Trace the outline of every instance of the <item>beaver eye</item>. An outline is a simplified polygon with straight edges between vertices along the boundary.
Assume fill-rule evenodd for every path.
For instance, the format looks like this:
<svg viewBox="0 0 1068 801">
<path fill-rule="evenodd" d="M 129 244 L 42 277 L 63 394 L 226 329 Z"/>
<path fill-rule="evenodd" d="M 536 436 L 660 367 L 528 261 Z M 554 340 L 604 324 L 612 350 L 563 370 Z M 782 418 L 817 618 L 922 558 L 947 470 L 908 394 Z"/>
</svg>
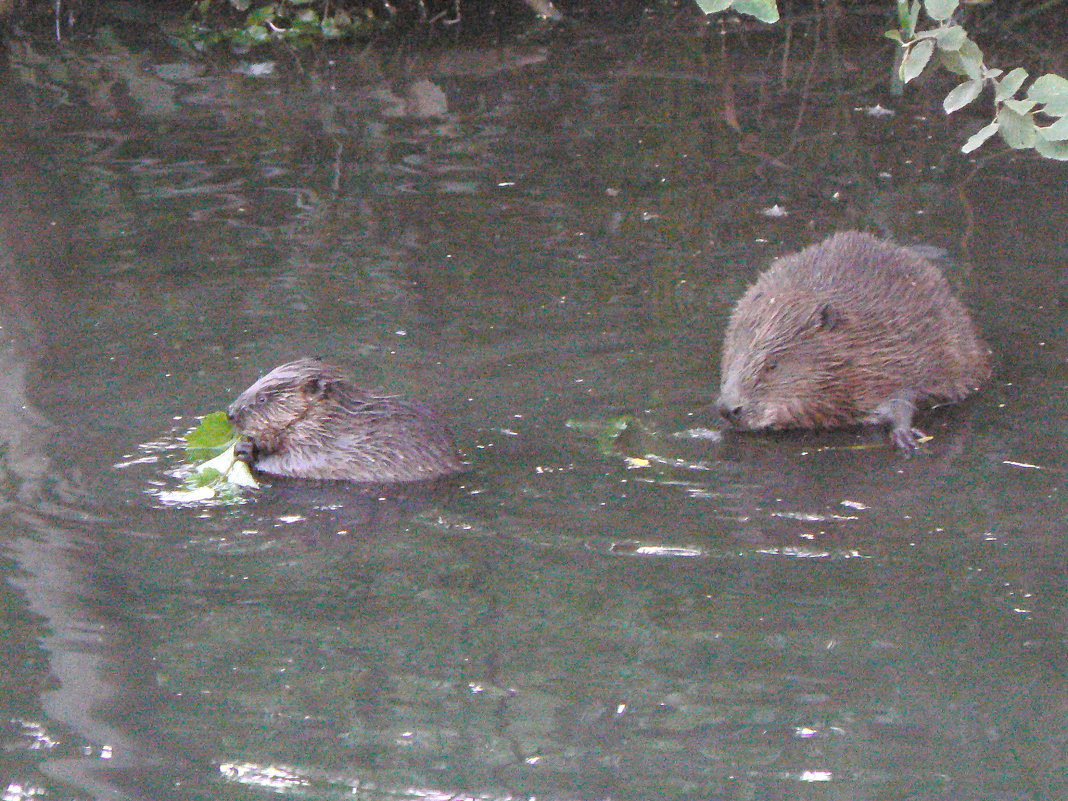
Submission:
<svg viewBox="0 0 1068 801">
<path fill-rule="evenodd" d="M 778 367 L 778 363 L 775 361 L 770 361 L 765 363 L 764 368 L 764 372 L 767 373 L 774 372 Z"/>
<path fill-rule="evenodd" d="M 268 397 L 266 393 L 262 392 L 257 394 L 254 400 L 254 406 L 262 406 L 267 403 Z"/>
</svg>

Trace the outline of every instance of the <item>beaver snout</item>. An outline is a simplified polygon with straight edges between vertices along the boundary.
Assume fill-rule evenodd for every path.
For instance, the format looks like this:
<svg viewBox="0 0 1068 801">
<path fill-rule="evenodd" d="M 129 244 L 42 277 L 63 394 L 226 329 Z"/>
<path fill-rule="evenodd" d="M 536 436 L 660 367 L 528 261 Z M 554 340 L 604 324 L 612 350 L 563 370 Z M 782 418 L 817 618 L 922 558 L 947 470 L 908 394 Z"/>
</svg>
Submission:
<svg viewBox="0 0 1068 801">
<path fill-rule="evenodd" d="M 227 407 L 226 414 L 227 419 L 232 426 L 236 428 L 240 428 L 241 410 L 240 406 L 236 402 Z"/>
<path fill-rule="evenodd" d="M 738 427 L 740 426 L 744 413 L 744 406 L 721 397 L 716 400 L 714 405 L 717 412 L 724 420 L 733 426 Z"/>
</svg>

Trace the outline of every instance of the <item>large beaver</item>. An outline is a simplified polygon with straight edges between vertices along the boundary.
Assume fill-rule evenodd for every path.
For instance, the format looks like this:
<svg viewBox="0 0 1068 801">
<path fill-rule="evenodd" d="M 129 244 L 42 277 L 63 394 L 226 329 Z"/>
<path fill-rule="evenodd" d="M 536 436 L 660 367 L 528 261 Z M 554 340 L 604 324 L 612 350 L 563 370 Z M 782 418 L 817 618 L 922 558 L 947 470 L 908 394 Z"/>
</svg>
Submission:
<svg viewBox="0 0 1068 801">
<path fill-rule="evenodd" d="M 911 426 L 917 406 L 957 401 L 976 390 L 991 375 L 990 352 L 980 338 L 968 314 L 937 267 L 914 252 L 860 232 L 844 232 L 774 262 L 743 295 L 730 317 L 722 353 L 720 393 L 715 405 L 722 416 L 738 429 L 831 428 L 862 423 L 889 424 L 892 442 L 906 453 L 915 450 L 921 433 Z"/>
<path fill-rule="evenodd" d="M 239 456 L 260 472 L 286 477 L 316 479 L 338 479 L 365 482 L 401 482 L 435 478 L 464 469 L 449 430 L 429 408 L 392 396 L 379 395 L 355 387 L 336 366 L 317 359 L 305 358 L 275 368 L 239 395 L 227 411 L 228 418 L 246 439 L 238 448 Z"/>
</svg>

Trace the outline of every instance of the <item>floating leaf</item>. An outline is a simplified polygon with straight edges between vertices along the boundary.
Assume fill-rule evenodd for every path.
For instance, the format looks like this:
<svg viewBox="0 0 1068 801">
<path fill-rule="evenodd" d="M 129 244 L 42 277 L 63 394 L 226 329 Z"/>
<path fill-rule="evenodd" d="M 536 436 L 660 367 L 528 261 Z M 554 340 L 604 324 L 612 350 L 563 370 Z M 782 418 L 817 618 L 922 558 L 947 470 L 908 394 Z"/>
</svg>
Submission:
<svg viewBox="0 0 1068 801">
<path fill-rule="evenodd" d="M 241 488 L 256 488 L 260 483 L 253 477 L 246 463 L 236 458 L 236 441 L 233 441 L 223 452 L 208 461 L 195 466 L 194 470 L 185 480 L 185 492 L 189 496 L 183 496 L 181 492 L 170 493 L 172 501 L 193 502 L 216 497 L 226 501 L 241 502 Z M 205 489 L 211 490 L 210 494 L 203 493 Z"/>
<path fill-rule="evenodd" d="M 203 486 L 182 490 L 161 492 L 159 495 L 160 500 L 166 504 L 195 503 L 213 499 L 216 494 L 216 490 L 210 486 Z"/>
<path fill-rule="evenodd" d="M 187 460 L 195 466 L 185 480 L 185 491 L 166 494 L 165 502 L 197 502 L 218 496 L 225 500 L 240 501 L 240 489 L 246 487 L 255 487 L 259 485 L 244 462 L 237 459 L 236 446 L 239 440 L 239 434 L 229 422 L 224 412 L 218 411 L 205 416 L 197 427 L 186 434 L 185 439 Z"/>
<path fill-rule="evenodd" d="M 632 415 L 622 415 L 618 417 L 603 421 L 588 421 L 569 419 L 565 422 L 566 427 L 575 429 L 597 440 L 599 450 L 603 453 L 610 453 L 614 451 L 618 441 L 628 429 L 638 424 L 638 420 Z"/>
</svg>

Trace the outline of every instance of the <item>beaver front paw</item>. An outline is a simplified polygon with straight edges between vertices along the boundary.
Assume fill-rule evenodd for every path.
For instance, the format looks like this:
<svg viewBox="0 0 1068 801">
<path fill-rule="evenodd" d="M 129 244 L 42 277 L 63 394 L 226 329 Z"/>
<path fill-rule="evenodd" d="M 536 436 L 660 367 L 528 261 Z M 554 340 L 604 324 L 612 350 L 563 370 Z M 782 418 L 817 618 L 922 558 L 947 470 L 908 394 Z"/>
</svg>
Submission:
<svg viewBox="0 0 1068 801">
<path fill-rule="evenodd" d="M 252 466 L 256 457 L 256 448 L 254 443 L 250 439 L 243 438 L 238 440 L 234 447 L 234 455 L 237 460 Z"/>
</svg>

